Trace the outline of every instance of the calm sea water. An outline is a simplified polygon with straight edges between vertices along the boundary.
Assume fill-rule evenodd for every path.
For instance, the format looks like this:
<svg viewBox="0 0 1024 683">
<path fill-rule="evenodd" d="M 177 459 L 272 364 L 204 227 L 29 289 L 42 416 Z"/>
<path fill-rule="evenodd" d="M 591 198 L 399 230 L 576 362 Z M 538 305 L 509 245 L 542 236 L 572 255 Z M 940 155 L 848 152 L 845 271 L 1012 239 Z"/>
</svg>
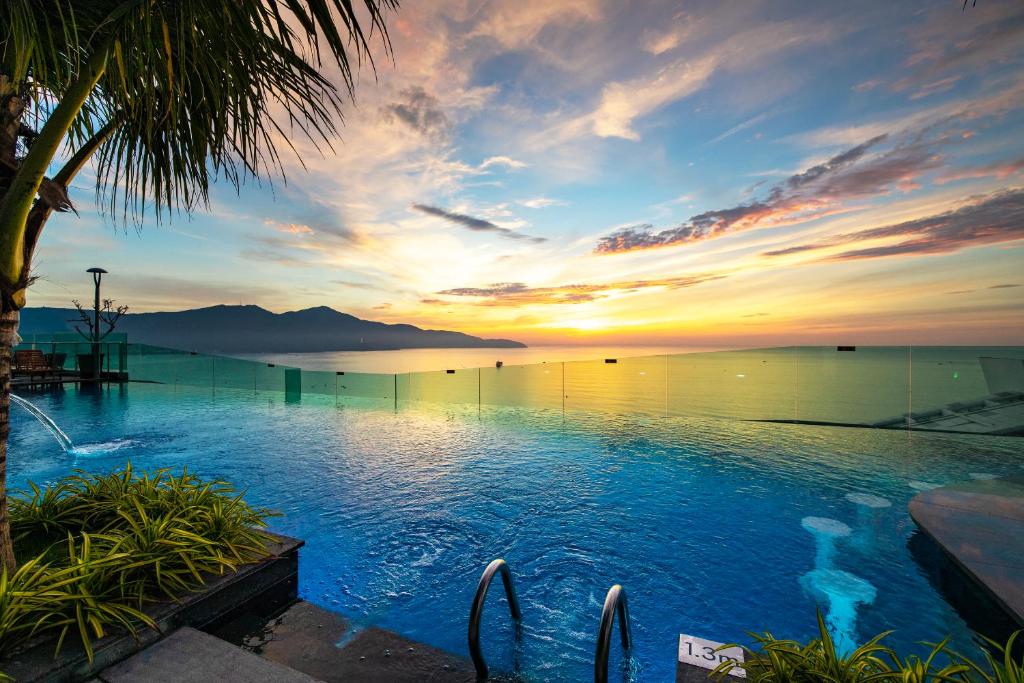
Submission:
<svg viewBox="0 0 1024 683">
<path fill-rule="evenodd" d="M 363 351 L 261 354 L 233 354 L 238 357 L 292 366 L 314 371 L 323 370 L 390 374 L 484 367 L 493 367 L 499 359 L 506 365 L 517 365 L 645 356 L 719 350 L 723 347 L 637 346 L 536 346 L 538 347 L 503 349 L 409 349 L 389 351 Z"/>
<path fill-rule="evenodd" d="M 204 476 L 228 479 L 246 490 L 249 501 L 281 511 L 272 528 L 307 540 L 301 559 L 300 595 L 355 620 L 357 626 L 378 625 L 464 656 L 469 605 L 479 574 L 491 559 L 504 557 L 515 574 L 524 616 L 523 640 L 516 652 L 500 590 L 493 590 L 484 623 L 484 646 L 493 670 L 508 669 L 517 656 L 527 680 L 590 680 L 595 636 L 604 595 L 613 582 L 626 586 L 634 623 L 633 680 L 672 681 L 678 633 L 687 633 L 721 641 L 744 640 L 746 631 L 770 629 L 780 637 L 812 637 L 816 607 L 825 613 L 834 632 L 847 643 L 893 628 L 891 644 L 904 648 L 950 635 L 955 646 L 968 650 L 974 632 L 944 596 L 914 552 L 920 538 L 905 506 L 918 490 L 955 481 L 1023 472 L 1024 440 L 705 419 L 421 404 L 387 410 L 350 400 L 308 396 L 290 404 L 279 394 L 129 384 L 104 390 L 78 389 L 29 396 L 79 444 L 75 455 L 65 455 L 42 427 L 26 412 L 13 410 L 9 473 L 13 487 L 52 480 L 78 467 L 101 471 L 121 466 L 129 456 L 138 468 L 186 466 Z"/>
</svg>

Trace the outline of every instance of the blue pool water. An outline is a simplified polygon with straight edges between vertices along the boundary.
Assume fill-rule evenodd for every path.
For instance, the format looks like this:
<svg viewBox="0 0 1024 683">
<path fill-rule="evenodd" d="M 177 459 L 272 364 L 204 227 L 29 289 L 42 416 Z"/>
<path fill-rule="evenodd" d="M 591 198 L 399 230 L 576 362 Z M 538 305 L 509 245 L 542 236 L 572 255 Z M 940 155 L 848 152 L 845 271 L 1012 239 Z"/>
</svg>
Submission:
<svg viewBox="0 0 1024 683">
<path fill-rule="evenodd" d="M 237 394 L 133 384 L 105 390 L 75 390 L 27 396 L 50 415 L 77 444 L 69 456 L 29 414 L 14 408 L 9 467 L 12 487 L 51 480 L 77 466 L 98 471 L 121 466 L 128 457 L 140 468 L 188 466 L 203 476 L 224 478 L 248 489 L 248 500 L 283 512 L 271 528 L 307 540 L 301 559 L 301 596 L 350 617 L 465 655 L 468 609 L 479 574 L 492 558 L 505 557 L 514 572 L 524 614 L 523 641 L 514 652 L 506 610 L 494 588 L 484 622 L 485 651 L 493 669 L 508 669 L 515 656 L 528 680 L 586 680 L 591 677 L 594 641 L 605 591 L 617 582 L 629 593 L 635 643 L 630 669 L 635 680 L 672 681 L 679 632 L 722 641 L 746 640 L 746 631 L 769 629 L 778 636 L 806 638 L 814 634 L 816 604 L 826 613 L 837 636 L 853 640 L 894 628 L 891 644 L 903 647 L 951 635 L 954 643 L 967 648 L 973 633 L 932 584 L 907 547 L 915 529 L 905 507 L 919 489 L 969 478 L 1021 473 L 1024 462 L 1024 440 L 737 422 L 531 412 L 522 410 L 419 406 L 395 410 L 312 401 L 285 403 L 279 394 Z"/>
</svg>

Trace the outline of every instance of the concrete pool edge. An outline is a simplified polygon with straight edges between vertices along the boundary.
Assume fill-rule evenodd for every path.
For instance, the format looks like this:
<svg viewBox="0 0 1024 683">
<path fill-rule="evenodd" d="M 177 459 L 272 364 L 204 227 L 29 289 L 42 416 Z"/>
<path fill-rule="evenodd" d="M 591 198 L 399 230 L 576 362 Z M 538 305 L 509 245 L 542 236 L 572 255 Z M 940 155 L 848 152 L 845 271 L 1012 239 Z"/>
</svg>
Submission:
<svg viewBox="0 0 1024 683">
<path fill-rule="evenodd" d="M 945 556 L 989 596 L 1018 625 L 1024 626 L 1024 477 L 1013 476 L 987 480 L 979 480 L 950 485 L 923 492 L 915 496 L 908 505 L 910 516 L 919 528 L 941 548 Z"/>
<path fill-rule="evenodd" d="M 94 642 L 94 662 L 89 662 L 79 641 L 68 638 L 58 656 L 54 657 L 55 638 L 46 638 L 32 643 L 9 658 L 0 661 L 0 670 L 21 683 L 72 683 L 88 680 L 98 672 L 161 640 L 183 626 L 202 628 L 231 614 L 246 610 L 251 605 L 268 599 L 273 595 L 289 595 L 293 600 L 297 594 L 299 551 L 305 541 L 267 532 L 272 539 L 267 548 L 270 555 L 267 559 L 240 567 L 236 572 L 215 577 L 201 589 L 184 597 L 178 602 L 161 602 L 144 610 L 156 622 L 161 630 L 140 629 L 136 635 L 119 631 Z"/>
</svg>

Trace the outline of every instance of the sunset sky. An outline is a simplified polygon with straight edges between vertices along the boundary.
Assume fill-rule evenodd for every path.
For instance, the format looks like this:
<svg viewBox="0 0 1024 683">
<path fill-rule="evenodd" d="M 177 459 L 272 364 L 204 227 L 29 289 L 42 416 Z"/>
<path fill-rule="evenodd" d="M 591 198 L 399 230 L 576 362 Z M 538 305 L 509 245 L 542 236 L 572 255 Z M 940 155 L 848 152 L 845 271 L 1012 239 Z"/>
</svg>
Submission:
<svg viewBox="0 0 1024 683">
<path fill-rule="evenodd" d="M 216 188 L 210 212 L 125 230 L 96 212 L 91 174 L 82 174 L 71 189 L 82 216 L 63 214 L 50 221 L 39 248 L 30 305 L 64 306 L 91 293 L 88 266 L 108 268 L 107 293 L 136 311 L 173 310 L 223 303 L 257 304 L 275 312 L 324 305 L 367 318 L 543 343 L 723 344 L 742 345 L 809 343 L 1021 344 L 1024 339 L 1024 2 L 983 0 L 963 11 L 959 0 L 927 3 L 637 2 L 586 0 L 407 0 L 389 22 L 394 55 L 378 51 L 375 74 L 365 67 L 335 149 L 322 156 L 297 136 L 302 162 L 286 155 L 287 183 L 249 184 L 238 196 L 225 184 Z"/>
</svg>

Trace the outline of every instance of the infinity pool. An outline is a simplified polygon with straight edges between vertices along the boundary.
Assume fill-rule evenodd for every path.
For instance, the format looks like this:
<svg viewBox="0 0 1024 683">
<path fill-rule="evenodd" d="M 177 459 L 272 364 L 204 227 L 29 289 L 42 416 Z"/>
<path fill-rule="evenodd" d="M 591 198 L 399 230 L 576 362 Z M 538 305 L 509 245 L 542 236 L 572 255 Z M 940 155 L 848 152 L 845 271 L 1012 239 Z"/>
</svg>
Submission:
<svg viewBox="0 0 1024 683">
<path fill-rule="evenodd" d="M 301 597 L 351 617 L 466 656 L 468 608 L 480 573 L 492 558 L 505 557 L 515 574 L 524 616 L 522 643 L 515 649 L 499 584 L 492 593 L 484 625 L 485 652 L 493 670 L 509 669 L 517 658 L 526 680 L 589 680 L 600 610 L 608 587 L 620 582 L 628 591 L 636 643 L 628 667 L 635 680 L 672 681 L 679 632 L 722 641 L 746 640 L 745 632 L 769 629 L 778 636 L 806 638 L 814 634 L 816 605 L 825 613 L 836 636 L 849 642 L 895 628 L 889 643 L 903 647 L 952 635 L 954 645 L 968 647 L 973 633 L 937 590 L 909 549 L 916 531 L 905 505 L 918 490 L 959 480 L 1022 472 L 1024 439 L 913 434 L 875 430 L 716 421 L 552 413 L 423 405 L 392 410 L 324 401 L 283 402 L 282 395 L 173 390 L 153 385 L 131 386 L 25 395 L 53 418 L 79 446 L 69 457 L 31 415 L 14 407 L 9 466 L 11 487 L 51 480 L 77 467 L 100 471 L 121 466 L 129 457 L 138 468 L 182 467 L 247 488 L 249 501 L 281 511 L 271 528 L 302 539 Z"/>
</svg>

